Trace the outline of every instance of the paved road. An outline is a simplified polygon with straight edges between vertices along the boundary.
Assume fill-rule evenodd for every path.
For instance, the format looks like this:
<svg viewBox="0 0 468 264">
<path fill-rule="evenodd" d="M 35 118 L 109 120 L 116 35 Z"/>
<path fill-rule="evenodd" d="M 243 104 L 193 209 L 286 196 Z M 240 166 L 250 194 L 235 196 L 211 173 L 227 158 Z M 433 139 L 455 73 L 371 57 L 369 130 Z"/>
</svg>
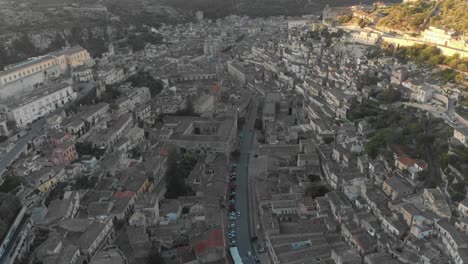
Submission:
<svg viewBox="0 0 468 264">
<path fill-rule="evenodd" d="M 241 141 L 241 153 L 237 167 L 237 178 L 236 185 L 237 183 L 236 196 L 236 208 L 239 213 L 240 211 L 240 216 L 236 221 L 236 240 L 239 253 L 244 263 L 256 263 L 253 259 L 247 257 L 248 250 L 254 254 L 254 248 L 251 241 L 251 230 L 250 211 L 249 194 L 248 171 L 250 156 L 253 146 L 254 126 L 257 113 L 257 109 L 258 101 L 254 98 L 249 110 L 244 127 L 244 135 Z"/>
</svg>

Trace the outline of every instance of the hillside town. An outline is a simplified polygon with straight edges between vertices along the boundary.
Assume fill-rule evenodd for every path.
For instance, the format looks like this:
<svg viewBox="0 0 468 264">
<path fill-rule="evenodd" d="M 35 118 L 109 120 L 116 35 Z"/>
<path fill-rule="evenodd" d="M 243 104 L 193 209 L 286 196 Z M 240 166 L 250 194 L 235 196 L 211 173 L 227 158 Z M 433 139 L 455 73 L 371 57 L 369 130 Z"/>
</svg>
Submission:
<svg viewBox="0 0 468 264">
<path fill-rule="evenodd" d="M 5 67 L 0 73 L 0 166 L 1 264 L 40 263 L 46 264 L 217 263 L 329 264 L 468 263 L 468 95 L 465 72 L 456 69 L 457 81 L 444 81 L 447 66 L 425 64 L 412 59 L 398 57 L 399 43 L 390 41 L 396 37 L 342 25 L 336 21 L 353 10 L 355 16 L 365 8 L 361 5 L 350 8 L 326 7 L 320 16 L 253 18 L 234 15 L 214 20 L 204 18 L 202 10 L 195 13 L 196 22 L 148 27 L 148 33 L 162 36 L 161 44 L 147 44 L 139 52 L 111 41 L 102 57 L 93 57 L 85 47 L 70 45 Z M 450 46 L 464 38 L 454 33 L 430 27 L 421 36 L 439 54 L 466 59 L 467 48 Z"/>
</svg>

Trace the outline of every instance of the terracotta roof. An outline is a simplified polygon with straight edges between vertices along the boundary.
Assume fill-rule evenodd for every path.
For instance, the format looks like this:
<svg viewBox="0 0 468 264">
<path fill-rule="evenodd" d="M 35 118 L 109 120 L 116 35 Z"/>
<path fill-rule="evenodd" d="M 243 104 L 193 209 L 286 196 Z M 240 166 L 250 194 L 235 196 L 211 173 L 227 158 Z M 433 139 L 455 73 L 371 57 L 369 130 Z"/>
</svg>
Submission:
<svg viewBox="0 0 468 264">
<path fill-rule="evenodd" d="M 205 250 L 216 247 L 224 247 L 224 238 L 222 229 L 213 229 L 207 234 L 206 239 L 200 241 L 194 245 L 194 249 L 197 254 L 202 254 Z"/>
<path fill-rule="evenodd" d="M 124 191 L 122 192 L 116 192 L 114 195 L 115 198 L 130 198 L 134 196 L 135 196 L 136 193 L 132 191 Z"/>
<path fill-rule="evenodd" d="M 416 160 L 411 158 L 407 156 L 401 156 L 398 158 L 399 162 L 408 167 L 413 166 L 416 162 Z"/>
</svg>

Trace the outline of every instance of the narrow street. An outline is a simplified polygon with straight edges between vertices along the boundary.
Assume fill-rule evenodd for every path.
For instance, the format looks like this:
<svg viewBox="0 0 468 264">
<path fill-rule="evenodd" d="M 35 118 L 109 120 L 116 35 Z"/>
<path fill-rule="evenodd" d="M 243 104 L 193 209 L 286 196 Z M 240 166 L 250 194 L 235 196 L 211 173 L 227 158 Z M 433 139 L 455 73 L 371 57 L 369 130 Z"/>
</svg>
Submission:
<svg viewBox="0 0 468 264">
<path fill-rule="evenodd" d="M 253 98 L 246 120 L 243 130 L 244 130 L 244 135 L 240 144 L 240 155 L 239 162 L 237 165 L 237 177 L 236 204 L 236 208 L 240 215 L 235 222 L 236 224 L 236 240 L 239 253 L 244 263 L 255 263 L 254 259 L 247 256 L 249 251 L 254 255 L 254 248 L 251 241 L 252 235 L 250 216 L 250 209 L 248 171 L 250 156 L 254 144 L 252 144 L 254 137 L 254 127 L 257 111 L 258 101 Z"/>
</svg>

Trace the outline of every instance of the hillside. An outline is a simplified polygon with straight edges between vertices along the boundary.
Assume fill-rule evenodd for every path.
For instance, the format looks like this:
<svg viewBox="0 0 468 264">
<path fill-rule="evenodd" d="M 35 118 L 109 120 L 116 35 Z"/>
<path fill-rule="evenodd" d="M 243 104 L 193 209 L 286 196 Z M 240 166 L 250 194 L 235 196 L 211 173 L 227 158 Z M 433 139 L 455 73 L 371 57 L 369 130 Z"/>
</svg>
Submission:
<svg viewBox="0 0 468 264">
<path fill-rule="evenodd" d="M 468 2 L 464 0 L 445 0 L 438 2 L 430 2 L 418 1 L 396 5 L 384 10 L 377 11 L 385 16 L 377 22 L 377 26 L 384 27 L 410 33 L 417 33 L 431 25 L 434 26 L 450 29 L 454 29 L 463 33 L 468 33 L 468 6 Z"/>
<path fill-rule="evenodd" d="M 439 3 L 439 8 L 440 12 L 436 15 L 431 18 L 431 25 L 450 28 L 457 30 L 466 34 L 468 33 L 468 2 L 465 0 L 446 0 Z"/>
<path fill-rule="evenodd" d="M 433 4 L 420 1 L 413 3 L 398 4 L 380 12 L 386 16 L 379 20 L 377 26 L 382 26 L 393 29 L 409 32 L 417 32 L 424 23 L 430 16 L 433 12 L 435 8 Z"/>
</svg>

